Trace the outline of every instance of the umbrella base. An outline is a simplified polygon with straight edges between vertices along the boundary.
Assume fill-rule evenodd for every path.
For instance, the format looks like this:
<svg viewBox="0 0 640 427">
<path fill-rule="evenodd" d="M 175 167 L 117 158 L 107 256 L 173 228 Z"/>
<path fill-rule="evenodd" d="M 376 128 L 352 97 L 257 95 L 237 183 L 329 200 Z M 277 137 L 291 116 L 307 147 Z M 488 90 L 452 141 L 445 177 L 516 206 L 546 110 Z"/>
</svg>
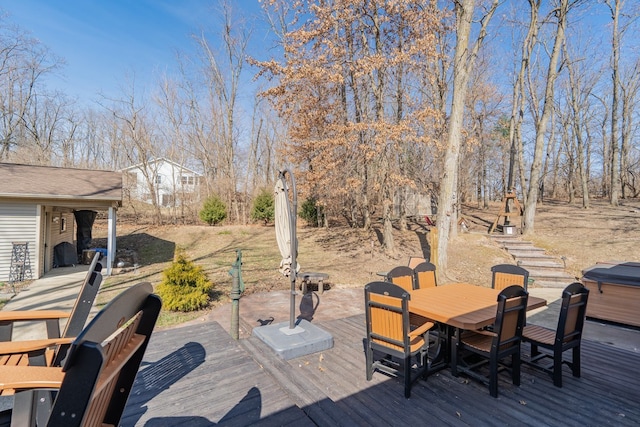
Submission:
<svg viewBox="0 0 640 427">
<path fill-rule="evenodd" d="M 295 328 L 291 329 L 289 322 L 273 324 L 255 328 L 253 330 L 253 335 L 261 340 L 270 347 L 283 359 L 287 360 L 318 352 L 329 349 L 333 347 L 333 337 L 327 332 L 303 319 L 297 323 Z"/>
</svg>

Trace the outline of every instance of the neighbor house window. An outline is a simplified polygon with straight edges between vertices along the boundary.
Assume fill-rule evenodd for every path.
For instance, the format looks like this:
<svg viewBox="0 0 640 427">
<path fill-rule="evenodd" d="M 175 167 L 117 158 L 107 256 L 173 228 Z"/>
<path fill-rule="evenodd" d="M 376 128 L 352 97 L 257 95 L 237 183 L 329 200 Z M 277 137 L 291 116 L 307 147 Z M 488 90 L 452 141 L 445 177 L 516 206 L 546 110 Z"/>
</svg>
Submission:
<svg viewBox="0 0 640 427">
<path fill-rule="evenodd" d="M 194 183 L 194 177 L 192 176 L 188 176 L 182 175 L 181 178 L 181 183 L 184 185 L 193 185 Z"/>
<path fill-rule="evenodd" d="M 60 221 L 60 233 L 62 233 L 66 231 L 67 227 L 67 222 L 65 217 L 63 216 L 61 216 Z"/>
<path fill-rule="evenodd" d="M 155 178 L 155 183 L 157 184 L 161 184 L 162 182 L 162 176 L 160 175 L 156 175 Z"/>
</svg>

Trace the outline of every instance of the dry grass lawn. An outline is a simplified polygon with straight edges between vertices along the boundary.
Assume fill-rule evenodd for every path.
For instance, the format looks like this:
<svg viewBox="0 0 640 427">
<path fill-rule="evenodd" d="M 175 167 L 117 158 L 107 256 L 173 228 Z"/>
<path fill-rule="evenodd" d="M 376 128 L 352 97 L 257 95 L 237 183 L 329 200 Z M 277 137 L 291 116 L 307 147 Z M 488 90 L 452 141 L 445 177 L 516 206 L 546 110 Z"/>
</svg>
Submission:
<svg viewBox="0 0 640 427">
<path fill-rule="evenodd" d="M 243 262 L 242 276 L 246 285 L 246 293 L 289 288 L 289 280 L 278 272 L 280 257 L 273 226 L 173 226 L 151 227 L 118 223 L 118 249 L 133 252 L 139 265 L 136 269 L 126 268 L 107 278 L 100 300 L 107 301 L 112 294 L 133 283 L 144 280 L 157 284 L 162 280 L 162 271 L 170 264 L 176 247 L 184 248 L 189 258 L 201 265 L 215 285 L 217 300 L 214 305 L 227 302 L 231 284 L 230 270 L 238 249 L 242 250 Z M 535 225 L 535 234 L 526 238 L 556 257 L 566 257 L 567 273 L 580 277 L 582 269 L 603 260 L 640 261 L 640 200 L 624 201 L 621 207 L 612 207 L 605 201 L 595 200 L 589 210 L 560 201 L 549 201 L 538 206 Z M 396 252 L 388 255 L 382 250 L 376 228 L 370 232 L 346 227 L 323 229 L 300 226 L 298 231 L 299 249 L 298 261 L 304 271 L 316 271 L 328 273 L 330 286 L 359 287 L 380 277 L 377 273 L 408 262 L 409 256 L 419 256 L 428 252 L 429 230 L 425 223 L 410 223 L 410 231 L 395 233 Z M 449 279 L 481 284 L 490 282 L 490 265 L 513 260 L 487 233 L 488 227 L 496 219 L 501 203 L 494 203 L 486 210 L 464 205 L 462 214 L 470 225 L 468 233 L 461 233 L 449 246 Z M 194 315 L 171 315 L 163 321 L 175 323 L 191 319 Z M 93 237 L 102 238 L 106 235 L 104 224 L 96 223 Z"/>
</svg>

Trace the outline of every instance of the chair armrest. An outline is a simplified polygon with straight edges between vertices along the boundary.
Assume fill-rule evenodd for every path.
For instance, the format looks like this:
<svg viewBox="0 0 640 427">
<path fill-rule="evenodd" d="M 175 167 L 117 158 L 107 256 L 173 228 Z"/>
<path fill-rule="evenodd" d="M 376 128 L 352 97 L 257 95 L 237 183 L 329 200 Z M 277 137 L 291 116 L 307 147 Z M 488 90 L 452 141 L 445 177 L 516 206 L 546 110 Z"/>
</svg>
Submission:
<svg viewBox="0 0 640 427">
<path fill-rule="evenodd" d="M 20 341 L 0 342 L 0 355 L 27 353 L 48 348 L 56 345 L 67 344 L 71 343 L 75 338 L 58 338 L 56 339 L 46 339 L 36 340 Z"/>
<path fill-rule="evenodd" d="M 0 390 L 40 389 L 43 388 L 59 388 L 64 377 L 61 367 L 18 366 L 0 366 Z"/>
<path fill-rule="evenodd" d="M 436 325 L 432 322 L 427 322 L 422 325 L 409 333 L 409 336 L 413 338 L 414 337 L 418 336 L 423 335 L 427 332 Z"/>
<path fill-rule="evenodd" d="M 70 317 L 70 313 L 65 311 L 53 310 L 18 310 L 14 311 L 0 311 L 0 322 L 8 322 L 41 320 L 62 319 Z"/>
</svg>

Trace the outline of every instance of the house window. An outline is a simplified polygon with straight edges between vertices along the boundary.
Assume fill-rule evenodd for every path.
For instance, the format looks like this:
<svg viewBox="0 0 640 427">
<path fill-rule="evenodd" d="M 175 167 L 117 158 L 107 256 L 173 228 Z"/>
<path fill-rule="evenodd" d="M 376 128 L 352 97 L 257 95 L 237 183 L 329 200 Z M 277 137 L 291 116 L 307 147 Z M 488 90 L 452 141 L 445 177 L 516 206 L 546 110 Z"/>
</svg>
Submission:
<svg viewBox="0 0 640 427">
<path fill-rule="evenodd" d="M 62 233 L 66 231 L 67 229 L 67 221 L 65 217 L 63 216 L 61 216 L 60 221 L 60 233 Z"/>
<path fill-rule="evenodd" d="M 160 175 L 156 175 L 155 178 L 155 183 L 157 184 L 161 184 L 162 182 L 162 176 Z"/>
<path fill-rule="evenodd" d="M 194 177 L 192 176 L 181 175 L 181 183 L 184 185 L 193 185 L 194 183 Z"/>
</svg>

